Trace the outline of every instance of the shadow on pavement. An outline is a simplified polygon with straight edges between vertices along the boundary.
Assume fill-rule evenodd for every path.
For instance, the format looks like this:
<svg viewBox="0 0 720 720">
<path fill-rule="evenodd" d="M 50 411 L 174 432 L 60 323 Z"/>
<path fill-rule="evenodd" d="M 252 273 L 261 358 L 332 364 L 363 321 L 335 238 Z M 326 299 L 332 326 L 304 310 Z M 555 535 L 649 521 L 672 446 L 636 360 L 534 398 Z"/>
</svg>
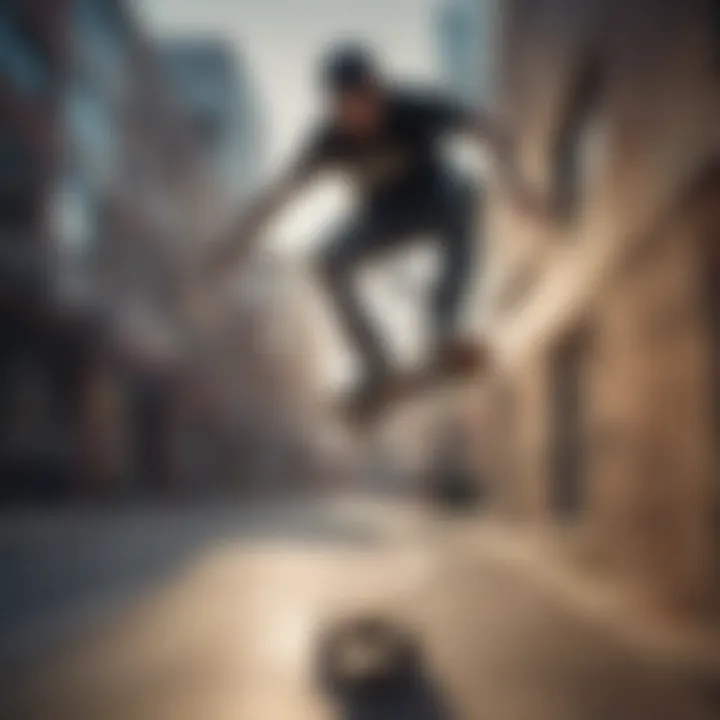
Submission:
<svg viewBox="0 0 720 720">
<path fill-rule="evenodd" d="M 318 677 L 321 687 L 331 698 L 337 707 L 339 720 L 450 720 L 454 718 L 438 685 L 433 678 L 420 645 L 413 635 L 389 621 L 379 617 L 361 617 L 335 625 L 320 638 L 318 652 Z"/>
<path fill-rule="evenodd" d="M 141 507 L 111 512 L 39 513 L 0 518 L 0 638 L 0 675 L 19 660 L 39 650 L 137 596 L 167 582 L 210 548 L 229 543 L 289 543 L 295 546 L 371 547 L 383 542 L 382 533 L 370 523 L 336 514 L 315 504 L 298 507 L 212 508 L 175 510 Z"/>
</svg>

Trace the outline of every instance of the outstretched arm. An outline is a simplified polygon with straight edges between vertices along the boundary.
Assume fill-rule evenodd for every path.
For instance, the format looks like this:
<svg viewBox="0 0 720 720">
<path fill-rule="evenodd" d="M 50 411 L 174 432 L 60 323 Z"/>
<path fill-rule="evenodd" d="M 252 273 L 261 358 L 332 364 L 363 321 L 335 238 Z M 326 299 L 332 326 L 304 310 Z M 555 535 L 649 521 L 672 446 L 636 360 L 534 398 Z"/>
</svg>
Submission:
<svg viewBox="0 0 720 720">
<path fill-rule="evenodd" d="M 255 242 L 266 223 L 289 203 L 322 168 L 325 163 L 325 130 L 321 127 L 313 135 L 302 150 L 299 156 L 279 179 L 263 191 L 243 209 L 231 223 L 229 228 L 215 245 L 208 263 L 210 273 L 221 272 L 254 246 Z"/>
<path fill-rule="evenodd" d="M 251 249 L 266 223 L 293 199 L 308 181 L 310 173 L 295 167 L 263 191 L 247 205 L 231 223 L 229 228 L 211 251 L 209 264 L 211 272 L 219 272 L 240 258 L 243 254 Z"/>
<path fill-rule="evenodd" d="M 548 219 L 554 215 L 553 202 L 524 178 L 517 165 L 515 138 L 509 128 L 496 117 L 482 111 L 473 111 L 469 115 L 466 127 L 471 134 L 488 147 L 494 158 L 500 182 L 518 209 L 537 218 Z"/>
</svg>

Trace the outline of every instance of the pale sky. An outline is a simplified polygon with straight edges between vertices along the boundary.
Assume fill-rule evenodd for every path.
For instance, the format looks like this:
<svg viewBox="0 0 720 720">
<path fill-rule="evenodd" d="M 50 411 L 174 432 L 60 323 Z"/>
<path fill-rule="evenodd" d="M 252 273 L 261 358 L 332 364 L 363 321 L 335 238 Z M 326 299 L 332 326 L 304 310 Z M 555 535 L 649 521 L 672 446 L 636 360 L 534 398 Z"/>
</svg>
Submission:
<svg viewBox="0 0 720 720">
<path fill-rule="evenodd" d="M 267 109 L 274 158 L 285 154 L 314 114 L 315 63 L 324 48 L 341 38 L 356 38 L 366 41 L 379 52 L 391 70 L 401 74 L 425 78 L 434 77 L 437 59 L 432 23 L 433 10 L 443 0 L 136 0 L 136 4 L 153 29 L 161 33 L 208 33 L 227 38 L 236 48 L 258 81 Z"/>
<path fill-rule="evenodd" d="M 324 48 L 340 39 L 361 39 L 376 50 L 390 72 L 402 78 L 433 80 L 437 77 L 438 50 L 434 33 L 433 12 L 443 0 L 136 0 L 136 5 L 153 31 L 161 35 L 209 34 L 227 39 L 242 58 L 257 82 L 267 123 L 269 159 L 271 170 L 290 157 L 308 129 L 317 110 L 316 63 Z M 305 252 L 323 238 L 323 230 L 341 211 L 346 201 L 339 187 L 318 187 L 310 196 L 289 211 L 275 229 L 277 246 L 282 253 Z M 419 298 L 393 298 L 393 291 L 381 279 L 372 286 L 373 303 L 389 325 L 387 333 L 411 354 L 418 341 Z M 341 377 L 349 374 L 347 358 L 345 362 L 332 361 L 331 374 Z"/>
<path fill-rule="evenodd" d="M 376 50 L 391 71 L 402 77 L 429 79 L 436 77 L 438 54 L 433 29 L 433 12 L 443 0 L 136 0 L 136 5 L 154 30 L 161 34 L 209 34 L 228 39 L 257 81 L 267 121 L 269 164 L 271 170 L 289 158 L 302 140 L 318 110 L 319 98 L 316 91 L 316 63 L 324 48 L 340 39 L 355 38 L 363 40 Z M 287 222 L 278 229 L 286 245 L 304 247 L 315 239 L 318 223 L 333 215 L 338 206 L 337 188 L 321 188 L 287 215 Z"/>
</svg>

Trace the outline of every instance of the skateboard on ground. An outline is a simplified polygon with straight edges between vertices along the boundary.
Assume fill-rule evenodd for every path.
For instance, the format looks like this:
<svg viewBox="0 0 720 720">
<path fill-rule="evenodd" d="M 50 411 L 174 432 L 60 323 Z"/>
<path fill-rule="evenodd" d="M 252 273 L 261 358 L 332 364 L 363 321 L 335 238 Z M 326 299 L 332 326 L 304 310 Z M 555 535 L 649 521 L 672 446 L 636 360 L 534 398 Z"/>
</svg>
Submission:
<svg viewBox="0 0 720 720">
<path fill-rule="evenodd" d="M 364 427 L 372 426 L 384 417 L 385 413 L 401 404 L 405 401 L 420 397 L 426 393 L 457 380 L 469 380 L 481 376 L 488 365 L 488 350 L 480 341 L 466 341 L 454 345 L 451 351 L 438 358 L 434 358 L 418 366 L 406 369 L 400 369 L 386 377 L 379 386 L 370 393 L 354 389 L 342 396 L 340 402 L 340 413 L 353 425 Z"/>
</svg>

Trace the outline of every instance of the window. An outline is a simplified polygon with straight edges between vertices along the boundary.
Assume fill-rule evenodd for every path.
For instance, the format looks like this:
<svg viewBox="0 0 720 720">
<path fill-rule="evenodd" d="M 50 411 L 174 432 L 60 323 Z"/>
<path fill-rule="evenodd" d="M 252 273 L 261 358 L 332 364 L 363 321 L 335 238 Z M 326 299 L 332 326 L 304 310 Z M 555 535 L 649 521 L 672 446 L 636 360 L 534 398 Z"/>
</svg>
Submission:
<svg viewBox="0 0 720 720">
<path fill-rule="evenodd" d="M 552 508 L 557 518 L 563 521 L 575 521 L 580 519 L 585 507 L 587 458 L 586 453 L 586 410 L 587 398 L 586 375 L 592 338 L 588 327 L 580 327 L 564 338 L 557 348 L 552 366 L 551 385 L 551 430 L 550 467 Z"/>
<path fill-rule="evenodd" d="M 125 61 L 125 35 L 122 18 L 113 7 L 112 3 L 95 0 L 81 0 L 76 7 L 74 30 L 74 43 L 77 61 L 84 75 L 110 97 L 121 99 L 125 92 L 127 79 Z"/>
<path fill-rule="evenodd" d="M 711 11 L 711 19 L 713 51 L 714 67 L 715 73 L 717 77 L 720 77 L 720 0 L 709 0 Z"/>
<path fill-rule="evenodd" d="M 35 204 L 36 192 L 39 185 L 39 170 L 36 158 L 29 147 L 23 143 L 22 139 L 9 129 L 0 127 L 0 221 L 4 227 L 31 222 L 35 212 Z"/>
<path fill-rule="evenodd" d="M 49 57 L 27 22 L 17 9 L 5 7 L 0 9 L 0 74 L 21 92 L 34 97 L 40 97 L 49 92 L 52 78 Z"/>
<path fill-rule="evenodd" d="M 553 165 L 552 170 L 555 205 L 560 215 L 566 218 L 572 218 L 577 211 L 585 191 L 586 185 L 601 138 L 599 123 L 599 100 L 602 83 L 599 63 L 593 55 L 580 65 L 578 74 L 568 93 L 566 102 L 563 108 L 555 138 L 552 156 Z"/>
<path fill-rule="evenodd" d="M 69 176 L 59 182 L 51 199 L 50 223 L 54 242 L 53 249 L 54 286 L 60 300 L 67 303 L 84 301 L 92 291 L 92 263 L 96 226 L 97 199 L 90 188 L 79 179 Z"/>
<path fill-rule="evenodd" d="M 65 119 L 71 154 L 70 161 L 77 166 L 94 185 L 103 186 L 110 182 L 116 166 L 118 138 L 111 111 L 107 104 L 106 99 L 97 95 L 92 88 L 77 83 L 69 88 L 66 96 Z"/>
<path fill-rule="evenodd" d="M 486 102 L 491 91 L 492 59 L 494 50 L 493 45 L 493 36 L 496 30 L 496 0 L 462 0 L 443 5 L 437 18 L 439 42 L 439 50 L 442 80 L 458 93 L 463 100 L 470 103 Z"/>
<path fill-rule="evenodd" d="M 91 244 L 93 236 L 94 199 L 90 189 L 77 180 L 68 179 L 58 184 L 53 200 L 52 211 L 52 218 L 54 234 L 56 238 L 58 251 L 64 254 L 79 256 L 85 254 Z"/>
</svg>

